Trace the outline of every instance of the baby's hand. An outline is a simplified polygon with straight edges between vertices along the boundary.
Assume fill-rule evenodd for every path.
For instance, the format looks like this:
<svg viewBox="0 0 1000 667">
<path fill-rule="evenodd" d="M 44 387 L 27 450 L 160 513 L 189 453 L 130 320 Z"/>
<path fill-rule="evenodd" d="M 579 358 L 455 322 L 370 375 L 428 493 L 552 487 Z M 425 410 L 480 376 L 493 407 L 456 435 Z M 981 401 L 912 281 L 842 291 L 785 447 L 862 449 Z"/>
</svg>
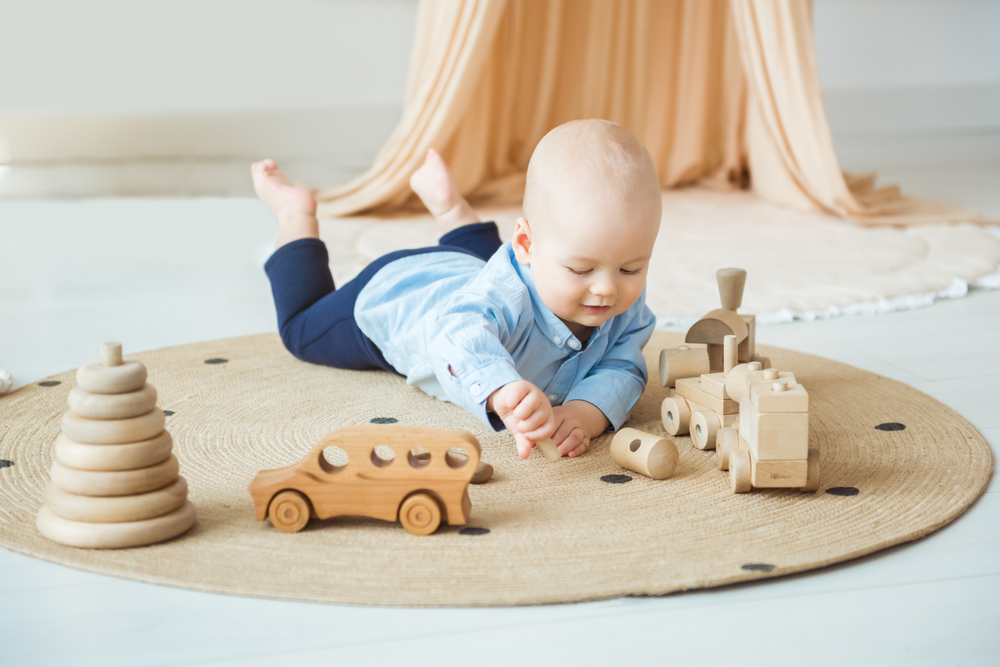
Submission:
<svg viewBox="0 0 1000 667">
<path fill-rule="evenodd" d="M 488 408 L 500 417 L 508 429 L 514 434 L 519 457 L 525 460 L 529 455 L 531 449 L 536 441 L 553 436 L 557 426 L 553 416 L 553 409 L 546 395 L 531 382 L 520 380 L 505 385 L 491 394 L 488 403 Z"/>
<path fill-rule="evenodd" d="M 553 411 L 556 427 L 555 433 L 552 438 L 562 455 L 572 457 L 579 456 L 585 452 L 589 446 L 590 440 L 582 416 L 576 408 L 572 400 L 565 405 L 553 407 Z"/>
</svg>

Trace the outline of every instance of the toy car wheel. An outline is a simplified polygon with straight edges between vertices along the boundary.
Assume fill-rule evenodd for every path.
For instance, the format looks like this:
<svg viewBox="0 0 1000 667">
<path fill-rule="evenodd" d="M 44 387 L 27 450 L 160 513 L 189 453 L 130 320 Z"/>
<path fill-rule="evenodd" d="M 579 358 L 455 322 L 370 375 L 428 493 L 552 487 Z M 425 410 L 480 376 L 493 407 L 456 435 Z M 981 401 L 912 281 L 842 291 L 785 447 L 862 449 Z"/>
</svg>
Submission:
<svg viewBox="0 0 1000 667">
<path fill-rule="evenodd" d="M 441 523 L 441 510 L 435 499 L 426 493 L 416 493 L 404 500 L 399 509 L 399 519 L 405 529 L 411 534 L 421 536 L 433 533 Z"/>
<path fill-rule="evenodd" d="M 723 470 L 729 470 L 730 462 L 732 456 L 739 451 L 739 439 L 738 430 L 731 428 L 719 429 L 717 436 L 716 449 L 716 461 L 718 469 Z"/>
<path fill-rule="evenodd" d="M 752 487 L 751 480 L 751 465 L 749 452 L 739 451 L 731 454 L 729 464 L 730 481 L 733 493 L 745 493 L 750 491 Z"/>
<path fill-rule="evenodd" d="M 691 411 L 688 403 L 686 399 L 671 392 L 671 395 L 664 399 L 661 408 L 661 416 L 664 428 L 668 434 L 672 436 L 683 435 L 687 433 L 689 428 L 691 416 Z"/>
<path fill-rule="evenodd" d="M 819 451 L 815 448 L 808 448 L 807 471 L 807 480 L 806 484 L 802 489 L 806 492 L 815 492 L 819 489 L 820 478 Z"/>
<path fill-rule="evenodd" d="M 308 522 L 310 517 L 310 505 L 308 499 L 298 491 L 286 490 L 276 495 L 271 501 L 268 512 L 268 517 L 275 528 L 282 532 L 293 533 L 302 530 Z"/>
</svg>

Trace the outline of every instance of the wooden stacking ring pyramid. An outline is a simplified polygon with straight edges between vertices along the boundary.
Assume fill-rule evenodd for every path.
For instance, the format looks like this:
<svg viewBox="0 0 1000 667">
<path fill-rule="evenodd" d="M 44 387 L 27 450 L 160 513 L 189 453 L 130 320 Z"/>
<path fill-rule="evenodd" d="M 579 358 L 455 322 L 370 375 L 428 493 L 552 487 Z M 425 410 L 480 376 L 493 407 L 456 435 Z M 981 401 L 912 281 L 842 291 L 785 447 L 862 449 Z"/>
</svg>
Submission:
<svg viewBox="0 0 1000 667">
<path fill-rule="evenodd" d="M 172 452 L 172 439 L 166 430 L 164 413 L 156 407 L 157 393 L 154 387 L 146 382 L 146 369 L 138 360 L 123 361 L 120 343 L 106 343 L 101 347 L 101 360 L 84 365 L 77 372 L 78 386 L 71 390 L 68 399 L 70 410 L 62 417 L 62 431 L 55 443 L 55 460 L 52 466 L 44 503 L 37 515 L 36 526 L 49 539 L 69 546 L 87 548 L 122 548 L 146 545 L 168 540 L 189 530 L 195 524 L 195 508 L 187 498 L 187 484 L 179 474 L 179 464 Z"/>
</svg>

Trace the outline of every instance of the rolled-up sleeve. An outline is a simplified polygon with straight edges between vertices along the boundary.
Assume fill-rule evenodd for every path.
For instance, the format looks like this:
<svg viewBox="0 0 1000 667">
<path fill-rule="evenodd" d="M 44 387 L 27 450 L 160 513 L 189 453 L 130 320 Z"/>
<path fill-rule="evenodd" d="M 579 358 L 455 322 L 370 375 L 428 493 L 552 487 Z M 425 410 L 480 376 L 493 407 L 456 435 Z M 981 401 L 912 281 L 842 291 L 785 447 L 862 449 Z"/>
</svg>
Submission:
<svg viewBox="0 0 1000 667">
<path fill-rule="evenodd" d="M 644 390 L 649 375 L 642 350 L 650 338 L 655 327 L 655 316 L 645 303 L 645 290 L 639 300 L 621 318 L 609 335 L 618 337 L 614 343 L 596 365 L 569 392 L 566 401 L 581 400 L 592 404 L 602 411 L 611 424 L 611 430 L 617 430 L 627 421 L 630 411 Z"/>
<path fill-rule="evenodd" d="M 517 330 L 525 304 L 526 297 L 511 286 L 512 294 L 488 295 L 469 290 L 457 293 L 439 310 L 436 318 L 429 325 L 433 329 L 427 333 L 428 353 L 434 374 L 450 401 L 466 409 L 495 430 L 503 430 L 502 421 L 494 414 L 487 412 L 486 401 L 493 392 L 511 382 L 522 379 L 506 346 Z"/>
</svg>

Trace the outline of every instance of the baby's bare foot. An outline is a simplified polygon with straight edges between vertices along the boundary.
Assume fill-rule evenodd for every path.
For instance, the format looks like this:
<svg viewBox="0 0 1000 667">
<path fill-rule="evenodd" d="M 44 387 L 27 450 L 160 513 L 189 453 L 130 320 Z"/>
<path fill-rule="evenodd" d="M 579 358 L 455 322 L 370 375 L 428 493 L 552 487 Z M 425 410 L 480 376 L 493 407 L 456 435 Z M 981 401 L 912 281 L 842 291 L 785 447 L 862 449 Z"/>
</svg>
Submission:
<svg viewBox="0 0 1000 667">
<path fill-rule="evenodd" d="M 459 192 L 446 165 L 435 149 L 429 149 L 424 163 L 410 178 L 410 186 L 443 228 L 443 233 L 464 225 L 482 222 Z"/>
<path fill-rule="evenodd" d="M 316 208 L 316 201 L 312 194 L 308 191 L 291 185 L 272 159 L 254 163 L 251 167 L 254 189 L 257 195 L 276 215 L 280 215 L 282 210 L 294 209 L 307 214 L 314 215 Z"/>
<path fill-rule="evenodd" d="M 275 213 L 279 221 L 279 231 L 276 249 L 291 241 L 303 238 L 319 238 L 318 222 L 315 215 L 317 205 L 314 196 L 307 190 L 292 186 L 279 169 L 273 160 L 265 160 L 252 164 L 251 169 L 254 189 L 258 197 Z"/>
</svg>

